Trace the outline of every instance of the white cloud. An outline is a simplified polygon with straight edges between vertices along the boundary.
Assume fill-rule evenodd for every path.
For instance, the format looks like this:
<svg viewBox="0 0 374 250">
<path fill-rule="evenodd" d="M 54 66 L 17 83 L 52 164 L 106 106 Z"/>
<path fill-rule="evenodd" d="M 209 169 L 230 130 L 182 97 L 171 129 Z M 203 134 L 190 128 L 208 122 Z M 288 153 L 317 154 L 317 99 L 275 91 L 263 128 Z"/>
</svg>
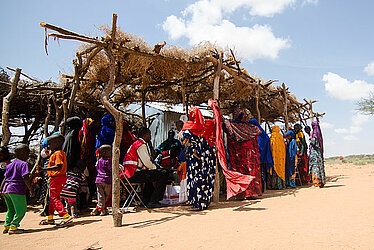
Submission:
<svg viewBox="0 0 374 250">
<path fill-rule="evenodd" d="M 364 69 L 364 73 L 365 72 L 369 75 L 374 76 L 374 61 L 370 62 Z"/>
<path fill-rule="evenodd" d="M 344 136 L 344 140 L 349 141 L 354 141 L 359 139 L 355 136 L 351 135 L 346 135 L 348 136 Z"/>
<path fill-rule="evenodd" d="M 369 117 L 370 116 L 359 113 L 356 113 L 352 118 L 352 124 L 355 126 L 359 126 L 369 121 Z"/>
<path fill-rule="evenodd" d="M 357 99 L 368 97 L 370 93 L 374 91 L 374 85 L 361 80 L 356 80 L 351 82 L 344 78 L 334 73 L 329 72 L 323 76 L 323 80 L 325 83 L 325 88 L 329 95 L 338 99 L 343 100 L 359 100 Z"/>
<path fill-rule="evenodd" d="M 264 25 L 256 24 L 251 27 L 244 27 L 236 26 L 233 22 L 229 20 L 231 14 L 238 10 L 248 11 L 250 16 L 255 16 L 272 17 L 276 14 L 282 13 L 286 8 L 291 6 L 297 2 L 297 0 L 220 0 L 201 0 L 189 5 L 182 13 L 180 18 L 174 15 L 168 16 L 163 24 L 163 28 L 169 35 L 171 39 L 176 40 L 185 37 L 189 40 L 190 45 L 195 45 L 204 41 L 208 41 L 224 48 L 229 47 L 234 49 L 238 52 L 240 56 L 252 62 L 257 59 L 264 58 L 274 59 L 278 57 L 280 51 L 291 47 L 290 39 L 276 37 L 269 25 Z"/>
<path fill-rule="evenodd" d="M 337 133 L 341 134 L 345 134 L 349 133 L 349 130 L 348 129 L 341 128 L 333 130 Z"/>
<path fill-rule="evenodd" d="M 334 125 L 327 122 L 320 122 L 319 124 L 322 129 L 327 129 L 335 127 L 334 126 Z"/>
<path fill-rule="evenodd" d="M 317 5 L 319 1 L 317 0 L 304 0 L 302 4 L 302 6 L 309 5 L 307 4 L 313 5 Z"/>
</svg>

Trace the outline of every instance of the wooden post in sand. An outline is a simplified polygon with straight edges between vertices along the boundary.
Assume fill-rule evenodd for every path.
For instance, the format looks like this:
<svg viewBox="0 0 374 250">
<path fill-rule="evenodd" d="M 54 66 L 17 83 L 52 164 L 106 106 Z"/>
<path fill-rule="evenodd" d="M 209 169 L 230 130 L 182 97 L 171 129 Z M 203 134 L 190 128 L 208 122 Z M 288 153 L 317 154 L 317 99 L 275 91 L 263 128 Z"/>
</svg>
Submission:
<svg viewBox="0 0 374 250">
<path fill-rule="evenodd" d="M 288 129 L 288 115 L 287 104 L 288 100 L 287 96 L 286 87 L 284 83 L 282 85 L 283 90 L 284 104 L 284 113 L 285 127 L 285 131 L 289 130 Z"/>
<path fill-rule="evenodd" d="M 259 103 L 260 91 L 260 83 L 259 81 L 256 87 L 256 103 L 257 119 L 258 123 L 261 124 L 261 115 L 259 107 Z"/>
<path fill-rule="evenodd" d="M 222 52 L 219 57 L 218 63 L 216 71 L 214 80 L 213 93 L 213 99 L 219 101 L 219 91 L 220 85 L 219 83 L 221 74 L 222 66 L 222 56 L 223 58 Z M 219 177 L 218 164 L 218 160 L 216 161 L 215 172 L 215 178 L 214 187 L 213 198 L 213 202 L 219 202 L 220 184 Z"/>
<path fill-rule="evenodd" d="M 113 222 L 115 227 L 120 227 L 122 224 L 122 214 L 120 210 L 120 186 L 119 167 L 120 145 L 122 137 L 123 127 L 123 120 L 121 112 L 114 107 L 109 101 L 109 94 L 113 91 L 115 80 L 115 59 L 113 54 L 111 50 L 115 41 L 116 29 L 117 14 L 113 13 L 112 25 L 111 40 L 109 46 L 105 50 L 107 56 L 108 56 L 110 64 L 109 65 L 109 81 L 103 93 L 102 92 L 101 100 L 106 109 L 114 116 L 116 125 L 115 136 L 113 144 L 112 153 L 112 206 Z"/>
<path fill-rule="evenodd" d="M 145 107 L 145 103 L 146 91 L 144 90 L 142 90 L 141 95 L 141 106 L 142 116 L 143 126 L 146 126 L 146 122 Z"/>
<path fill-rule="evenodd" d="M 10 103 L 14 96 L 15 96 L 17 88 L 17 85 L 19 81 L 21 72 L 21 69 L 17 68 L 16 71 L 14 78 L 11 84 L 11 89 L 9 93 L 3 98 L 2 119 L 2 135 L 1 146 L 7 146 L 9 143 L 11 135 L 11 133 L 9 129 L 9 117 Z"/>
</svg>

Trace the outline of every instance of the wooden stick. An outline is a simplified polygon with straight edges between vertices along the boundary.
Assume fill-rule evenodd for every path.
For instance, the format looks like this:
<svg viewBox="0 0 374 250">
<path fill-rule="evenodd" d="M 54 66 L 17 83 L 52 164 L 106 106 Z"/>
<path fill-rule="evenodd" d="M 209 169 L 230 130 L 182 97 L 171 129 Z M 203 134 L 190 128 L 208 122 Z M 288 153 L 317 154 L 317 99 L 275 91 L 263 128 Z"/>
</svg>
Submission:
<svg viewBox="0 0 374 250">
<path fill-rule="evenodd" d="M 3 99 L 2 120 L 2 137 L 1 146 L 7 146 L 9 143 L 11 137 L 11 133 L 9 127 L 9 117 L 10 103 L 14 96 L 15 96 L 17 89 L 17 85 L 19 81 L 21 72 L 21 69 L 17 68 L 16 71 L 12 84 L 10 92 Z"/>
<path fill-rule="evenodd" d="M 40 26 L 44 28 L 53 30 L 65 35 L 75 36 L 83 38 L 92 39 L 94 39 L 77 33 L 76 33 L 65 29 L 54 25 L 43 22 L 40 22 Z"/>
<path fill-rule="evenodd" d="M 259 83 L 260 85 L 259 81 L 258 84 L 256 87 L 256 103 L 257 119 L 258 123 L 261 124 L 261 115 L 259 107 L 259 99 L 260 91 L 260 87 Z"/>
<path fill-rule="evenodd" d="M 41 83 L 41 82 L 25 74 L 21 72 L 21 76 L 22 75 L 31 80 L 36 82 Z M 6 68 L 9 70 L 14 71 L 12 72 L 16 72 L 16 70 L 7 66 Z"/>
<path fill-rule="evenodd" d="M 103 46 L 104 46 L 108 45 L 104 42 L 89 38 L 86 38 L 77 36 L 69 35 L 65 35 L 54 33 L 50 34 L 47 35 L 49 36 L 59 38 L 71 40 L 76 40 L 89 43 L 95 44 Z"/>
<path fill-rule="evenodd" d="M 215 74 L 213 92 L 213 99 L 219 101 L 219 97 L 220 81 L 222 66 L 222 59 L 223 55 L 224 54 L 220 53 L 218 63 L 217 61 L 217 66 Z M 219 203 L 220 184 L 219 177 L 218 163 L 219 165 L 218 160 L 216 160 L 215 173 L 214 187 L 213 196 L 213 202 Z"/>
<path fill-rule="evenodd" d="M 141 100 L 141 104 L 142 116 L 143 126 L 146 126 L 146 122 L 145 107 L 145 103 L 146 91 L 144 90 L 142 90 Z"/>
<path fill-rule="evenodd" d="M 75 72 L 74 78 L 73 85 L 71 93 L 68 104 L 68 115 L 70 115 L 72 111 L 73 106 L 76 93 L 80 83 L 80 70 L 81 64 L 79 64 L 74 66 Z"/>
<path fill-rule="evenodd" d="M 51 114 L 51 105 L 50 100 L 48 97 L 47 104 L 47 115 L 44 122 L 44 138 L 47 138 L 49 134 L 48 131 L 48 126 Z"/>
<path fill-rule="evenodd" d="M 116 109 L 109 101 L 109 96 L 112 91 L 114 87 L 115 81 L 115 60 L 114 56 L 111 51 L 112 46 L 115 41 L 117 15 L 113 12 L 112 29 L 112 38 L 108 48 L 105 48 L 106 55 L 108 56 L 110 64 L 109 69 L 109 81 L 107 86 L 104 90 L 101 96 L 101 100 L 106 109 L 114 116 L 116 123 L 115 137 L 114 139 L 112 151 L 112 204 L 113 222 L 115 227 L 120 227 L 122 224 L 122 214 L 120 210 L 120 186 L 119 167 L 120 145 L 122 137 L 123 127 L 123 120 L 121 112 Z"/>
<path fill-rule="evenodd" d="M 284 112 L 285 126 L 286 132 L 288 128 L 288 113 L 287 106 L 288 100 L 286 91 L 286 87 L 284 83 L 282 85 L 283 92 L 284 104 Z"/>
</svg>

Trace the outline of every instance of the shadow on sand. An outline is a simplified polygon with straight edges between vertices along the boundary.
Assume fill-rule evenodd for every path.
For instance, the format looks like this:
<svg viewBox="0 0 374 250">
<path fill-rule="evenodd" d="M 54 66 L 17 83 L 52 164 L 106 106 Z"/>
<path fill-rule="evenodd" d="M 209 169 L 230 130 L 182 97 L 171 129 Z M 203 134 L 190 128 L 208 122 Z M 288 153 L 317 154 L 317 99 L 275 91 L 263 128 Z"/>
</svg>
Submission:
<svg viewBox="0 0 374 250">
<path fill-rule="evenodd" d="M 24 233 L 34 233 L 48 231 L 54 231 L 65 228 L 72 227 L 78 225 L 84 225 L 93 223 L 102 221 L 100 220 L 102 219 L 97 219 L 99 220 L 90 220 L 74 221 L 71 223 L 65 226 L 61 227 L 57 225 L 47 226 L 45 228 L 31 229 L 26 229 L 25 228 Z"/>
</svg>

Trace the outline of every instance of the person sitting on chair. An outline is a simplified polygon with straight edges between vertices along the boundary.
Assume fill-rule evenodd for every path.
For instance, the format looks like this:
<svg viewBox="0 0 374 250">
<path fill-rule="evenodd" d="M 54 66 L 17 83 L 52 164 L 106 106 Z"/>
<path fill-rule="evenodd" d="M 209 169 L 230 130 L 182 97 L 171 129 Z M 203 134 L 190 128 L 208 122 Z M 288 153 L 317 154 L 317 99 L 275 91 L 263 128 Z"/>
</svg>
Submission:
<svg viewBox="0 0 374 250">
<path fill-rule="evenodd" d="M 158 202 L 163 199 L 163 198 L 168 180 L 168 175 L 167 170 L 158 168 L 151 160 L 150 151 L 147 144 L 151 141 L 151 133 L 149 129 L 145 127 L 140 128 L 138 133 L 139 137 L 130 147 L 124 158 L 123 167 L 124 165 L 124 173 L 131 183 L 145 183 L 143 194 L 144 203 L 150 208 L 156 208 L 163 206 Z M 155 185 L 152 183 L 155 182 Z"/>
<path fill-rule="evenodd" d="M 182 147 L 182 146 L 181 142 L 177 139 L 175 137 L 175 131 L 173 130 L 169 130 L 168 133 L 168 138 L 163 142 L 156 148 L 156 153 L 159 154 L 160 154 L 165 151 L 169 150 L 173 147 L 177 147 L 179 151 Z"/>
</svg>

